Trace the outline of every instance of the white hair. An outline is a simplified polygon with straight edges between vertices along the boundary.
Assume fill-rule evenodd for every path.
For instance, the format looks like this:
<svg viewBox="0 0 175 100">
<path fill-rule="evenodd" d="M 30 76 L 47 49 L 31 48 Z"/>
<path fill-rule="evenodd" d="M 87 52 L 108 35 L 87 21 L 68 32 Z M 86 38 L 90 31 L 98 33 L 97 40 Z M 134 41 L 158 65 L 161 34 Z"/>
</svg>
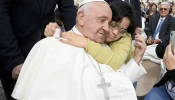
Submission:
<svg viewBox="0 0 175 100">
<path fill-rule="evenodd" d="M 161 2 L 159 6 L 160 9 L 160 5 L 164 5 L 162 4 L 168 5 L 168 11 L 170 8 L 170 6 L 168 2 Z"/>
<path fill-rule="evenodd" d="M 91 10 L 89 10 L 93 8 L 91 7 L 95 4 L 92 2 L 82 5 L 78 8 L 78 12 L 82 12 L 87 15 L 89 15 L 89 14 Z M 78 17 L 77 19 L 78 15 L 76 18 L 76 23 L 78 21 Z"/>
<path fill-rule="evenodd" d="M 98 9 L 100 8 L 95 8 L 93 7 L 98 7 L 95 2 L 100 2 L 102 1 L 94 1 L 94 2 L 90 2 L 82 5 L 79 7 L 78 12 L 82 12 L 86 15 L 88 15 L 93 11 Z M 76 23 L 78 19 L 77 18 L 76 16 Z M 106 3 L 107 5 L 107 2 L 103 2 Z M 108 6 L 109 6 L 109 5 L 108 4 Z"/>
<path fill-rule="evenodd" d="M 90 10 L 92 7 L 93 3 L 91 2 L 92 3 L 88 3 L 83 5 L 79 7 L 78 12 L 82 11 L 83 12 L 88 15 Z"/>
</svg>

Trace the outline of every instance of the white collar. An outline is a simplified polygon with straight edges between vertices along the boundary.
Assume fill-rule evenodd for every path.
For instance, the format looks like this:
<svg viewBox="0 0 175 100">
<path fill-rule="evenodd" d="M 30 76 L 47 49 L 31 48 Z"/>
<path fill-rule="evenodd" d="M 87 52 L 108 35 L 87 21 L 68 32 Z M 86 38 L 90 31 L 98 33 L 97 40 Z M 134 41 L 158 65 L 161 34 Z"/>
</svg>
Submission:
<svg viewBox="0 0 175 100">
<path fill-rule="evenodd" d="M 84 35 L 76 28 L 76 27 L 75 25 L 71 30 L 73 32 L 82 36 Z"/>
<path fill-rule="evenodd" d="M 166 17 L 160 17 L 159 20 L 163 19 L 163 21 L 164 21 Z"/>
</svg>

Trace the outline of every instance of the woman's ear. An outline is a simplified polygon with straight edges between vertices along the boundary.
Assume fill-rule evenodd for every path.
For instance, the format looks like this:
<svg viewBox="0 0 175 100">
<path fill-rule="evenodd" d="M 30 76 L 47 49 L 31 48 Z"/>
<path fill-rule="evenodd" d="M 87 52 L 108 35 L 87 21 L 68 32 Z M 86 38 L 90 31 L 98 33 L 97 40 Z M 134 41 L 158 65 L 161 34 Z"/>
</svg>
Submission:
<svg viewBox="0 0 175 100">
<path fill-rule="evenodd" d="M 77 21 L 80 26 L 83 26 L 84 25 L 85 13 L 83 11 L 79 11 L 78 13 L 77 11 Z"/>
</svg>

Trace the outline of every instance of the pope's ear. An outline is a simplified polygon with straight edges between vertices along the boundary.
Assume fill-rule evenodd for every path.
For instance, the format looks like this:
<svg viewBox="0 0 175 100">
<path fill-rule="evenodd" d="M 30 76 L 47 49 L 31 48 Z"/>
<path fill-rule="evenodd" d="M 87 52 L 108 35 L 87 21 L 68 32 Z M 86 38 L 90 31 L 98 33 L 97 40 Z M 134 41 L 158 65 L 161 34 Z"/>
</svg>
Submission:
<svg viewBox="0 0 175 100">
<path fill-rule="evenodd" d="M 77 11 L 77 21 L 81 27 L 82 26 L 84 25 L 85 13 L 83 11 L 79 11 L 78 13 Z"/>
</svg>

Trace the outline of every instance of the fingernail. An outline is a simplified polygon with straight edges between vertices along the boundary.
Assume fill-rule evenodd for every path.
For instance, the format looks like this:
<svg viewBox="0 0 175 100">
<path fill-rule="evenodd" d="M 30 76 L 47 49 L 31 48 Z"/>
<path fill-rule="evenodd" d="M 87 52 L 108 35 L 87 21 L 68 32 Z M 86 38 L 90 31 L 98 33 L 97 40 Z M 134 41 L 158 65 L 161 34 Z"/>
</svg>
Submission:
<svg viewBox="0 0 175 100">
<path fill-rule="evenodd" d="M 59 40 L 62 42 L 62 39 Z"/>
</svg>

